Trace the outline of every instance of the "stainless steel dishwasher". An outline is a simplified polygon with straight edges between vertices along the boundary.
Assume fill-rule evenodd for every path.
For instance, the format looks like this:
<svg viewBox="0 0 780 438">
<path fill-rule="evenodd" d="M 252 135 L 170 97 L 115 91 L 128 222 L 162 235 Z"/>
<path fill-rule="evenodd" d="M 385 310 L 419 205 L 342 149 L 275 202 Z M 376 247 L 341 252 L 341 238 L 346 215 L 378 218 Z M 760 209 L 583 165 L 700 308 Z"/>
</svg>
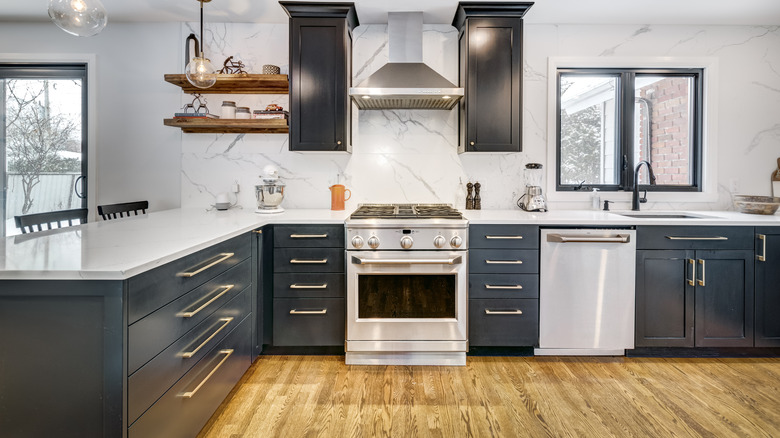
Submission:
<svg viewBox="0 0 780 438">
<path fill-rule="evenodd" d="M 539 348 L 534 350 L 536 355 L 624 355 L 626 350 L 634 347 L 635 293 L 635 265 L 636 231 L 628 229 L 541 229 L 539 316 L 540 329 L 539 338 Z"/>
</svg>

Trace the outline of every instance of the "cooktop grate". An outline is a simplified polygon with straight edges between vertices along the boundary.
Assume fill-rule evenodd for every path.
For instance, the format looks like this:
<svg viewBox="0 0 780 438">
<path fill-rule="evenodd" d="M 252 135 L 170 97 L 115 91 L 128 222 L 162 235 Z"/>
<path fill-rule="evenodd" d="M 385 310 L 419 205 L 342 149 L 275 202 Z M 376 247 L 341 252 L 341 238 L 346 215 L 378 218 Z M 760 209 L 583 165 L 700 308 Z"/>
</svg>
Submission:
<svg viewBox="0 0 780 438">
<path fill-rule="evenodd" d="M 440 218 L 451 219 L 462 219 L 462 214 L 457 210 L 448 204 L 362 204 L 351 214 L 350 219 L 395 219 L 399 218 L 414 219 Z"/>
</svg>

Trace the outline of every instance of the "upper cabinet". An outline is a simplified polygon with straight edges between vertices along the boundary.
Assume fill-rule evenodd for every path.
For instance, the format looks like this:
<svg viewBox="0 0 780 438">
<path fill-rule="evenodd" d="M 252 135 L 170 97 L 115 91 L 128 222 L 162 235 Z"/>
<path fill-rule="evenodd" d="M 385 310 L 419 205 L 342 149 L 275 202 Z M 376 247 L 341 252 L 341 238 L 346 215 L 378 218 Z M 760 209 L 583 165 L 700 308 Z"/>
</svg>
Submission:
<svg viewBox="0 0 780 438">
<path fill-rule="evenodd" d="M 351 84 L 351 64 L 352 30 L 359 25 L 354 3 L 322 3 L 281 1 L 281 5 L 290 17 L 289 35 L 290 47 L 289 63 L 290 67 L 290 151 L 351 151 L 351 104 L 347 92 Z"/>
<path fill-rule="evenodd" d="M 523 66 L 522 49 L 523 43 L 522 18 L 534 2 L 460 2 L 452 25 L 459 30 L 459 86 L 465 88 L 465 96 L 460 105 L 459 152 L 522 152 L 522 84 Z"/>
</svg>

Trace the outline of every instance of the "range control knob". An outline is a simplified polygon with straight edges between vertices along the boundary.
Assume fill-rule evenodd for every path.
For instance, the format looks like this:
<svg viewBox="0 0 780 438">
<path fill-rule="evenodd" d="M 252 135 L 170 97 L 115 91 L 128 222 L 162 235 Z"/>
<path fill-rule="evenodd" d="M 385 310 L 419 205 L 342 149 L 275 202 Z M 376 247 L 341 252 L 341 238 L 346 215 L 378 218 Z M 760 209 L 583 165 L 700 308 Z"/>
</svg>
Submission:
<svg viewBox="0 0 780 438">
<path fill-rule="evenodd" d="M 373 249 L 376 249 L 380 244 L 378 237 L 374 236 L 370 236 L 372 237 L 369 237 L 367 242 L 369 247 Z"/>
<path fill-rule="evenodd" d="M 411 248 L 413 244 L 413 240 L 411 236 L 403 236 L 400 241 L 400 244 L 402 248 L 407 249 Z"/>
<path fill-rule="evenodd" d="M 446 239 L 441 235 L 439 235 L 434 238 L 433 243 L 436 248 L 443 248 L 446 243 Z"/>
<path fill-rule="evenodd" d="M 455 248 L 459 248 L 462 244 L 463 242 L 461 237 L 459 236 L 454 236 L 450 241 L 451 246 Z"/>
<path fill-rule="evenodd" d="M 352 238 L 351 242 L 352 246 L 358 249 L 362 248 L 364 244 L 364 240 L 361 236 L 357 235 Z"/>
</svg>

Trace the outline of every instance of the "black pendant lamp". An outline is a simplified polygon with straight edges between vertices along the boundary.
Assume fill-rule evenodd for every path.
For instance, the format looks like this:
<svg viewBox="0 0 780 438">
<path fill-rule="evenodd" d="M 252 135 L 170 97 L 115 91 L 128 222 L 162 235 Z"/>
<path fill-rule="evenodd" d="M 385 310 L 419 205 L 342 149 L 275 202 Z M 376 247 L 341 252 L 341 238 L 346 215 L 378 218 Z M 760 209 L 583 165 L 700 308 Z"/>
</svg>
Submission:
<svg viewBox="0 0 780 438">
<path fill-rule="evenodd" d="M 205 43 L 203 39 L 203 4 L 212 0 L 197 0 L 200 4 L 200 51 L 185 67 L 187 80 L 195 87 L 204 89 L 213 86 L 216 82 L 216 71 L 209 59 L 204 56 L 204 50 Z"/>
</svg>

